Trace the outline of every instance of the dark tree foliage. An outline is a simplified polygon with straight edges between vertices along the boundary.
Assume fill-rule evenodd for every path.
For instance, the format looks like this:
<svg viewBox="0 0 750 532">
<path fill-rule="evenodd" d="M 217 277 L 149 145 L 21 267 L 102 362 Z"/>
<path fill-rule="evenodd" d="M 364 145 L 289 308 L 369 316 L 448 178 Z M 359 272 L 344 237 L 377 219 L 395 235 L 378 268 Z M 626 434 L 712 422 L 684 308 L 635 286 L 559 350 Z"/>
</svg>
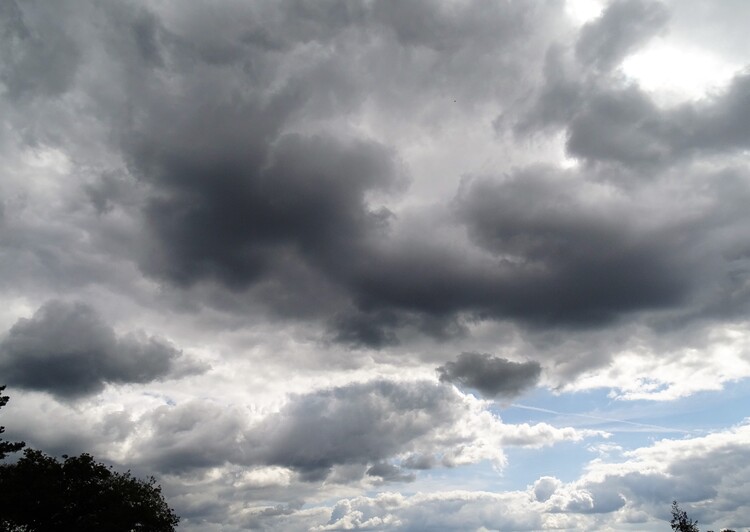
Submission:
<svg viewBox="0 0 750 532">
<path fill-rule="evenodd" d="M 10 442 L 3 440 L 0 436 L 0 460 L 4 459 L 9 453 L 17 452 L 25 446 L 25 442 Z M 9 399 L 8 395 L 3 397 L 2 392 L 5 390 L 6 386 L 0 386 L 0 408 L 6 405 Z M 0 434 L 5 433 L 5 427 L 0 425 Z"/>
<path fill-rule="evenodd" d="M 161 489 L 153 477 L 143 480 L 133 477 L 130 472 L 119 473 L 93 459 L 91 455 L 85 453 L 75 457 L 63 456 L 62 462 L 38 450 L 26 449 L 22 458 L 11 464 L 0 464 L 0 532 L 51 532 L 55 531 L 106 532 L 172 532 L 180 519 L 162 498 Z M 8 453 L 15 452 L 26 446 L 23 442 L 6 442 L 0 439 L 0 460 Z M 0 407 L 7 405 L 8 397 L 1 395 L 6 386 L 0 386 Z M 4 432 L 4 427 L 0 427 L 0 433 Z"/>
<path fill-rule="evenodd" d="M 680 509 L 677 501 L 673 501 L 671 510 L 672 516 L 670 523 L 673 531 L 680 532 L 699 532 L 696 521 L 689 519 L 686 512 Z M 722 532 L 735 532 L 734 530 L 728 529 L 722 529 Z M 707 532 L 714 532 L 710 530 Z"/>
<path fill-rule="evenodd" d="M 148 531 L 173 531 L 180 519 L 162 498 L 161 489 L 152 476 L 145 481 L 135 478 L 129 473 L 119 473 L 97 462 L 88 454 L 72 457 L 64 456 L 62 462 L 37 450 L 25 449 L 23 457 L 14 464 L 0 464 L 0 531 L 36 531 L 40 532 L 72 530 L 79 531 L 123 532 Z"/>
<path fill-rule="evenodd" d="M 693 521 L 688 517 L 686 512 L 679 507 L 677 501 L 673 501 L 671 509 L 672 518 L 670 522 L 673 531 L 680 532 L 699 532 L 697 525 L 697 521 Z"/>
</svg>

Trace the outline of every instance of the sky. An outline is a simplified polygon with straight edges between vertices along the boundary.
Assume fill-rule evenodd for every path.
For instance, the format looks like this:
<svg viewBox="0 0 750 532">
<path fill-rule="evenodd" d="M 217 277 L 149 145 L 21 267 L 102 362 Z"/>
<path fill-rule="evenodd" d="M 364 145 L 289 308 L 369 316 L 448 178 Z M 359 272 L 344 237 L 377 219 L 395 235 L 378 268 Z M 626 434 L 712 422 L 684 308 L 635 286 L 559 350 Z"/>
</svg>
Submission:
<svg viewBox="0 0 750 532">
<path fill-rule="evenodd" d="M 155 0 L 3 0 L 0 11 L 0 380 L 11 399 L 0 415 L 8 437 L 55 455 L 89 452 L 104 462 L 159 480 L 185 531 L 457 530 L 462 531 L 600 530 L 649 532 L 668 529 L 672 499 L 704 528 L 750 528 L 750 69 L 750 4 L 744 0 L 518 0 L 316 0 Z"/>
</svg>

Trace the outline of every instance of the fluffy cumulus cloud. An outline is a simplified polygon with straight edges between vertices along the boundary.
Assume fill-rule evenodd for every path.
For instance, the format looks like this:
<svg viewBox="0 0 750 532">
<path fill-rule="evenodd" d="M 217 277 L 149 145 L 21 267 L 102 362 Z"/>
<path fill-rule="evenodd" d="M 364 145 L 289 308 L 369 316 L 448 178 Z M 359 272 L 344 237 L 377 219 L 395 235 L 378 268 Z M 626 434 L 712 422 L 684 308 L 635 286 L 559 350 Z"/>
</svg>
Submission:
<svg viewBox="0 0 750 532">
<path fill-rule="evenodd" d="M 194 399 L 179 404 L 156 397 L 137 406 L 98 405 L 85 414 L 79 408 L 34 397 L 8 420 L 23 427 L 12 434 L 26 438 L 32 444 L 66 453 L 84 446 L 100 452 L 113 463 L 136 464 L 135 472 L 158 472 L 182 514 L 197 528 L 205 521 L 228 526 L 287 527 L 292 519 L 301 530 L 314 525 L 327 510 L 323 507 L 311 517 L 299 501 L 315 504 L 340 495 L 344 486 L 357 491 L 417 482 L 429 475 L 458 470 L 465 466 L 488 464 L 496 477 L 507 465 L 506 449 L 533 449 L 586 440 L 595 441 L 610 436 L 602 431 L 553 426 L 546 423 L 507 423 L 487 409 L 488 403 L 464 394 L 452 386 L 431 381 L 389 381 L 379 380 L 293 395 L 275 411 L 261 412 Z M 19 423 L 39 408 L 48 411 L 72 430 L 51 430 L 49 424 Z M 239 513 L 230 509 L 244 499 L 254 501 Z M 458 497 L 473 500 L 478 495 L 467 493 Z"/>
<path fill-rule="evenodd" d="M 566 483 L 554 477 L 541 477 L 525 489 L 500 493 L 455 490 L 406 496 L 396 492 L 384 492 L 374 497 L 363 496 L 343 499 L 321 512 L 297 515 L 308 525 L 319 522 L 312 530 L 423 530 L 434 526 L 443 530 L 474 530 L 600 529 L 605 523 L 616 526 L 635 526 L 645 530 L 664 528 L 659 521 L 668 515 L 671 498 L 680 497 L 691 515 L 709 526 L 735 528 L 748 521 L 740 493 L 747 487 L 745 461 L 748 425 L 744 424 L 724 432 L 682 440 L 665 440 L 628 452 L 618 461 L 593 460 L 579 479 Z M 301 523 L 269 513 L 264 524 L 270 529 L 303 529 Z M 733 512 L 719 511 L 717 507 L 733 508 Z"/>
<path fill-rule="evenodd" d="M 114 462 L 162 474 L 190 529 L 417 529 L 440 522 L 447 529 L 560 529 L 656 527 L 665 511 L 646 501 L 645 478 L 621 468 L 634 463 L 671 499 L 723 502 L 690 507 L 702 521 L 745 527 L 735 486 L 705 478 L 706 490 L 682 491 L 677 471 L 643 465 L 648 453 L 674 445 L 712 445 L 741 420 L 723 406 L 713 425 L 700 416 L 686 430 L 713 430 L 709 437 L 649 443 L 613 429 L 611 448 L 627 453 L 620 464 L 584 464 L 581 440 L 603 434 L 595 420 L 627 419 L 616 411 L 632 407 L 631 429 L 659 431 L 688 418 L 694 395 L 727 402 L 750 374 L 750 209 L 750 78 L 745 3 L 658 0 L 422 1 L 187 1 L 6 0 L 0 4 L 0 339 L 0 380 L 19 395 L 2 424 L 29 442 L 68 453 L 93 449 Z M 584 471 L 577 482 L 546 456 L 524 475 L 512 461 L 565 448 Z M 641 402 L 656 400 L 686 415 L 660 419 Z M 44 411 L 82 429 L 50 431 Z M 705 467 L 724 456 L 706 447 Z M 512 477 L 501 487 L 498 469 Z"/>
<path fill-rule="evenodd" d="M 316 526 L 314 530 L 390 529 L 395 530 L 422 530 L 432 528 L 439 528 L 443 530 L 464 530 L 468 527 L 475 529 L 532 530 L 541 528 L 541 520 L 530 512 L 525 512 L 513 495 L 505 496 L 489 493 L 446 492 L 432 495 L 417 495 L 409 497 L 394 493 L 384 493 L 375 498 L 361 498 L 340 501 L 333 509 L 328 524 Z"/>
<path fill-rule="evenodd" d="M 148 438 L 137 440 L 134 446 L 139 461 L 144 461 L 163 471 L 179 471 L 216 466 L 228 463 L 288 469 L 303 481 L 318 482 L 345 474 L 352 479 L 365 475 L 387 481 L 413 480 L 413 471 L 444 467 L 449 468 L 486 461 L 501 469 L 507 461 L 503 450 L 506 446 L 540 447 L 607 434 L 590 430 L 578 430 L 568 427 L 559 428 L 546 424 L 507 424 L 488 410 L 485 403 L 448 386 L 428 381 L 402 382 L 378 380 L 292 396 L 278 411 L 271 412 L 253 422 L 250 413 L 195 401 L 176 406 L 160 406 L 140 420 L 150 427 Z"/>
<path fill-rule="evenodd" d="M 704 436 L 679 440 L 660 440 L 649 446 L 625 452 L 621 461 L 596 460 L 590 463 L 582 477 L 573 483 L 564 484 L 556 479 L 552 482 L 544 479 L 550 488 L 545 491 L 547 507 L 553 511 L 570 511 L 578 513 L 608 513 L 618 511 L 623 519 L 637 515 L 663 517 L 670 499 L 677 499 L 686 503 L 688 512 L 700 522 L 719 527 L 736 528 L 747 523 L 748 515 L 737 498 L 738 490 L 746 489 L 746 463 L 748 424 L 744 423 L 728 430 Z"/>
</svg>

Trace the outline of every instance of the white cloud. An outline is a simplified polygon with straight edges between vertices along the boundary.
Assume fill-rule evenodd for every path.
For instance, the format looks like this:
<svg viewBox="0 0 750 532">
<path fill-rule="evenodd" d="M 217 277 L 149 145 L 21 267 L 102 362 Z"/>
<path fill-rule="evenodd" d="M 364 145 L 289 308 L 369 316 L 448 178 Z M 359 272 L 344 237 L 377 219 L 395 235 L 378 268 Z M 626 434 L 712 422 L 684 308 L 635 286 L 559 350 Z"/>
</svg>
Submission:
<svg viewBox="0 0 750 532">
<path fill-rule="evenodd" d="M 661 105 L 670 106 L 689 100 L 699 99 L 723 89 L 737 72 L 741 71 L 743 65 L 726 60 L 720 55 L 714 54 L 703 48 L 691 48 L 687 43 L 672 43 L 665 37 L 625 59 L 621 67 L 624 74 L 638 82 L 640 86 L 653 95 Z"/>
<path fill-rule="evenodd" d="M 725 383 L 737 381 L 750 376 L 750 336 L 745 322 L 710 325 L 703 331 L 695 331 L 693 339 L 683 338 L 683 344 L 672 345 L 655 342 L 653 347 L 643 343 L 638 346 L 626 346 L 626 350 L 617 350 L 611 356 L 611 360 L 607 367 L 584 373 L 574 382 L 562 387 L 566 390 L 611 389 L 610 397 L 623 400 L 645 400 L 670 401 L 702 391 L 721 391 Z"/>
<path fill-rule="evenodd" d="M 554 477 L 541 477 L 525 490 L 496 493 L 476 491 L 452 491 L 422 492 L 409 496 L 394 492 L 384 492 L 372 497 L 363 496 L 343 499 L 328 507 L 329 517 L 326 523 L 316 525 L 322 514 L 307 522 L 313 530 L 393 530 L 406 531 L 437 527 L 443 530 L 523 530 L 564 529 L 631 530 L 634 523 L 642 530 L 656 531 L 664 528 L 672 500 L 677 498 L 690 515 L 709 527 L 739 527 L 747 524 L 750 517 L 743 495 L 748 487 L 750 426 L 749 422 L 729 430 L 697 438 L 660 440 L 649 446 L 625 452 L 622 460 L 610 461 L 600 458 L 591 461 L 579 479 L 567 484 Z M 273 529 L 273 519 L 266 524 Z"/>
</svg>

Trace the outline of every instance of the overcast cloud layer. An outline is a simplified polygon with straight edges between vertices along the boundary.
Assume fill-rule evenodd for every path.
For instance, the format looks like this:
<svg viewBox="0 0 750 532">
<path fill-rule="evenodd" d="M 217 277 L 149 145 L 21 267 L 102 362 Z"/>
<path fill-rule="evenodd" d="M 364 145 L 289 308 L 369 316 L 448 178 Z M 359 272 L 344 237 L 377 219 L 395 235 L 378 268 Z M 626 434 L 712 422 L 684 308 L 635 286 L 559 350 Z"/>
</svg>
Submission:
<svg viewBox="0 0 750 532">
<path fill-rule="evenodd" d="M 464 1 L 179 1 L 7 0 L 0 4 L 0 380 L 12 400 L 2 414 L 9 434 L 50 452 L 87 452 L 145 475 L 158 474 L 186 530 L 421 530 L 432 524 L 446 530 L 662 530 L 671 499 L 683 500 L 703 525 L 748 527 L 746 470 L 747 426 L 743 412 L 707 433 L 691 427 L 672 430 L 673 419 L 636 423 L 612 414 L 624 404 L 683 405 L 698 393 L 713 399 L 750 376 L 750 171 L 750 63 L 745 2 L 620 0 Z M 576 470 L 522 476 L 523 463 L 554 463 L 554 453 Z M 551 395 L 587 415 L 566 418 L 542 399 Z M 622 436 L 623 426 L 657 434 L 647 442 Z M 532 412 L 558 416 L 541 421 Z"/>
</svg>

